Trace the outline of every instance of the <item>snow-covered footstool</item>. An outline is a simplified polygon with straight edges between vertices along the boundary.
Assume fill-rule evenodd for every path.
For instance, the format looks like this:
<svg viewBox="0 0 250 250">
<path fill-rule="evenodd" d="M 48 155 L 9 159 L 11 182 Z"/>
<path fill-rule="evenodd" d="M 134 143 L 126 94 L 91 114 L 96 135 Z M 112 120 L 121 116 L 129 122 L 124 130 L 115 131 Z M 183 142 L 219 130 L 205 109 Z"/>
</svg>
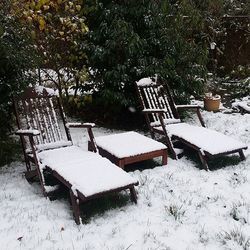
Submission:
<svg viewBox="0 0 250 250">
<path fill-rule="evenodd" d="M 246 97 L 241 101 L 234 101 L 236 102 L 232 103 L 232 107 L 239 110 L 241 113 L 242 114 L 246 113 L 250 113 L 250 97 Z"/>
<path fill-rule="evenodd" d="M 142 135 L 136 132 L 131 132 L 127 132 L 123 133 L 97 137 L 95 139 L 95 143 L 100 155 L 107 158 L 112 162 L 122 168 L 124 168 L 125 165 L 157 157 L 162 157 L 162 165 L 167 165 L 167 148 L 164 144 Z M 89 150 L 92 151 L 94 150 L 91 145 L 91 142 L 89 142 Z"/>
</svg>

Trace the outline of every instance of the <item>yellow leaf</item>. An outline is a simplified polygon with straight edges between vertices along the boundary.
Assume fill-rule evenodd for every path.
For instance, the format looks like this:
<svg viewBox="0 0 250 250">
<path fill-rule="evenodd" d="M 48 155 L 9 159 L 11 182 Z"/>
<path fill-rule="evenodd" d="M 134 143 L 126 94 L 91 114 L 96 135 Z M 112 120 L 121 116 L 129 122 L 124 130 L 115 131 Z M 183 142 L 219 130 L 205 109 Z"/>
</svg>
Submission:
<svg viewBox="0 0 250 250">
<path fill-rule="evenodd" d="M 46 24 L 45 20 L 41 17 L 39 19 L 39 28 L 40 30 L 44 30 L 45 28 L 45 24 Z"/>
<path fill-rule="evenodd" d="M 33 20 L 31 16 L 28 16 L 27 19 L 29 23 L 32 23 Z"/>
<path fill-rule="evenodd" d="M 30 5 L 31 9 L 34 9 L 35 7 L 35 2 L 33 1 L 31 1 Z"/>
<path fill-rule="evenodd" d="M 34 40 L 36 38 L 36 34 L 35 31 L 31 31 L 31 36 Z"/>
<path fill-rule="evenodd" d="M 71 30 L 74 31 L 77 29 L 77 24 L 74 23 L 71 27 Z"/>
<path fill-rule="evenodd" d="M 44 10 L 47 10 L 51 7 L 49 5 L 45 5 L 43 6 Z"/>
<path fill-rule="evenodd" d="M 80 5 L 76 5 L 76 10 L 79 11 L 81 10 L 81 6 Z"/>
<path fill-rule="evenodd" d="M 38 3 L 41 7 L 45 2 L 44 0 L 39 0 Z"/>
</svg>

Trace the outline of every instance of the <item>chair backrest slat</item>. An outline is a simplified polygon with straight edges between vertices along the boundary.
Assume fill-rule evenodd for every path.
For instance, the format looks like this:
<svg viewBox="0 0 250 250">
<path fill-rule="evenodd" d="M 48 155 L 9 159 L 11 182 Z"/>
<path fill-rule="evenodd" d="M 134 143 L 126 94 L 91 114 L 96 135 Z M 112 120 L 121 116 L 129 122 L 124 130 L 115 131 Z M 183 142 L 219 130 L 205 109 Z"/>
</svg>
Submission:
<svg viewBox="0 0 250 250">
<path fill-rule="evenodd" d="M 60 127 L 59 126 L 58 120 L 56 114 L 55 109 L 53 103 L 51 99 L 49 99 L 48 102 L 48 106 L 47 106 L 50 111 L 51 116 L 51 120 L 52 120 L 55 126 L 53 128 L 55 129 L 55 133 L 57 137 L 57 140 L 61 140 L 63 139 Z"/>
<path fill-rule="evenodd" d="M 51 131 L 52 137 L 54 142 L 61 139 L 59 134 L 57 126 L 56 125 L 57 121 L 56 117 L 54 120 L 53 112 L 52 112 L 49 99 L 45 99 L 44 101 L 46 102 L 45 105 L 45 112 L 48 118 L 48 123 L 51 129 Z"/>
</svg>

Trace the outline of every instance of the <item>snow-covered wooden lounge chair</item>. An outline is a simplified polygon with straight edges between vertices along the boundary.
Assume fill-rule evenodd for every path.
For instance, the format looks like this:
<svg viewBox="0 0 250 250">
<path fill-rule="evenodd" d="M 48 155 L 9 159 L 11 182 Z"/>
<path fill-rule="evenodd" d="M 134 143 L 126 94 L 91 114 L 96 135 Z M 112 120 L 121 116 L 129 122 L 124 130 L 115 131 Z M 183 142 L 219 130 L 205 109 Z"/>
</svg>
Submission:
<svg viewBox="0 0 250 250">
<path fill-rule="evenodd" d="M 166 143 L 171 153 L 176 160 L 177 158 L 177 154 L 172 142 L 179 141 L 185 145 L 196 150 L 204 168 L 208 170 L 208 164 L 207 162 L 209 158 L 235 153 L 239 153 L 241 160 L 245 159 L 243 149 L 247 149 L 246 145 L 221 133 L 206 128 L 200 112 L 200 107 L 197 105 L 175 105 L 168 86 L 166 83 L 155 77 L 150 78 L 144 78 L 136 83 L 139 97 L 145 116 L 148 127 L 149 127 L 152 138 L 154 138 L 156 133 L 163 135 L 166 141 Z M 182 122 L 178 113 L 179 109 L 195 109 L 202 127 L 187 124 Z"/>
<path fill-rule="evenodd" d="M 97 153 L 85 151 L 73 145 L 69 129 L 70 127 L 77 128 L 87 128 L 91 143 L 94 143 L 92 129 L 95 124 L 87 123 L 80 124 L 78 123 L 66 123 L 65 116 L 59 98 L 51 96 L 49 92 L 44 89 L 40 94 L 33 88 L 28 88 L 22 96 L 14 99 L 14 103 L 16 114 L 18 129 L 17 134 L 20 136 L 24 155 L 27 169 L 25 175 L 28 181 L 38 175 L 43 193 L 46 197 L 50 188 L 46 186 L 46 181 L 44 175 L 45 170 L 56 179 L 61 184 L 67 187 L 69 191 L 74 217 L 77 224 L 81 221 L 79 208 L 80 202 L 85 202 L 89 200 L 106 194 L 128 189 L 130 190 L 131 200 L 136 203 L 137 198 L 134 186 L 138 185 L 138 181 L 133 178 L 127 173 Z M 58 115 L 63 123 L 63 129 L 61 129 L 58 120 Z M 59 114 L 57 114 L 54 105 L 59 109 Z M 56 99 L 56 103 L 54 104 L 53 99 Z M 35 165 L 35 169 L 31 168 Z"/>
</svg>

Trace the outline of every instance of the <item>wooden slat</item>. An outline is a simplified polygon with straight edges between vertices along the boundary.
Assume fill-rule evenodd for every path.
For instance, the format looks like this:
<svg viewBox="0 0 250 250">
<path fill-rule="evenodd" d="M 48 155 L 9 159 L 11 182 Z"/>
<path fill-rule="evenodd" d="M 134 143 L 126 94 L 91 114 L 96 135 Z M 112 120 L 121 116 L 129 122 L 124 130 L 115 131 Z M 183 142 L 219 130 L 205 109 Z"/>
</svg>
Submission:
<svg viewBox="0 0 250 250">
<path fill-rule="evenodd" d="M 52 118 L 54 122 L 56 131 L 57 131 L 58 137 L 60 141 L 62 139 L 62 135 L 59 125 L 55 110 L 53 103 L 51 98 L 49 98 L 49 102 L 52 114 Z M 61 114 L 64 125 L 65 126 L 65 122 L 66 123 L 64 114 Z M 59 103 L 59 109 L 62 109 L 61 105 Z M 66 127 L 65 127 L 66 133 L 66 134 L 69 133 L 66 129 Z M 67 136 L 69 140 L 70 140 L 68 136 Z"/>
<path fill-rule="evenodd" d="M 33 108 L 34 112 L 36 115 L 37 122 L 38 126 L 35 128 L 33 129 L 38 129 L 40 132 L 39 139 L 40 137 L 40 142 L 35 141 L 37 142 L 35 143 L 44 143 L 43 135 L 44 131 L 43 127 L 41 125 L 40 117 L 37 111 L 38 107 L 37 108 L 37 103 L 32 99 L 30 99 L 31 103 L 33 104 Z"/>
<path fill-rule="evenodd" d="M 52 127 L 53 132 L 56 138 L 54 139 L 60 141 L 62 138 L 61 134 L 59 130 L 55 125 L 57 123 L 58 123 L 54 116 L 52 107 L 50 103 L 50 98 L 45 98 L 46 102 L 47 114 L 48 112 L 50 122 Z"/>
</svg>

